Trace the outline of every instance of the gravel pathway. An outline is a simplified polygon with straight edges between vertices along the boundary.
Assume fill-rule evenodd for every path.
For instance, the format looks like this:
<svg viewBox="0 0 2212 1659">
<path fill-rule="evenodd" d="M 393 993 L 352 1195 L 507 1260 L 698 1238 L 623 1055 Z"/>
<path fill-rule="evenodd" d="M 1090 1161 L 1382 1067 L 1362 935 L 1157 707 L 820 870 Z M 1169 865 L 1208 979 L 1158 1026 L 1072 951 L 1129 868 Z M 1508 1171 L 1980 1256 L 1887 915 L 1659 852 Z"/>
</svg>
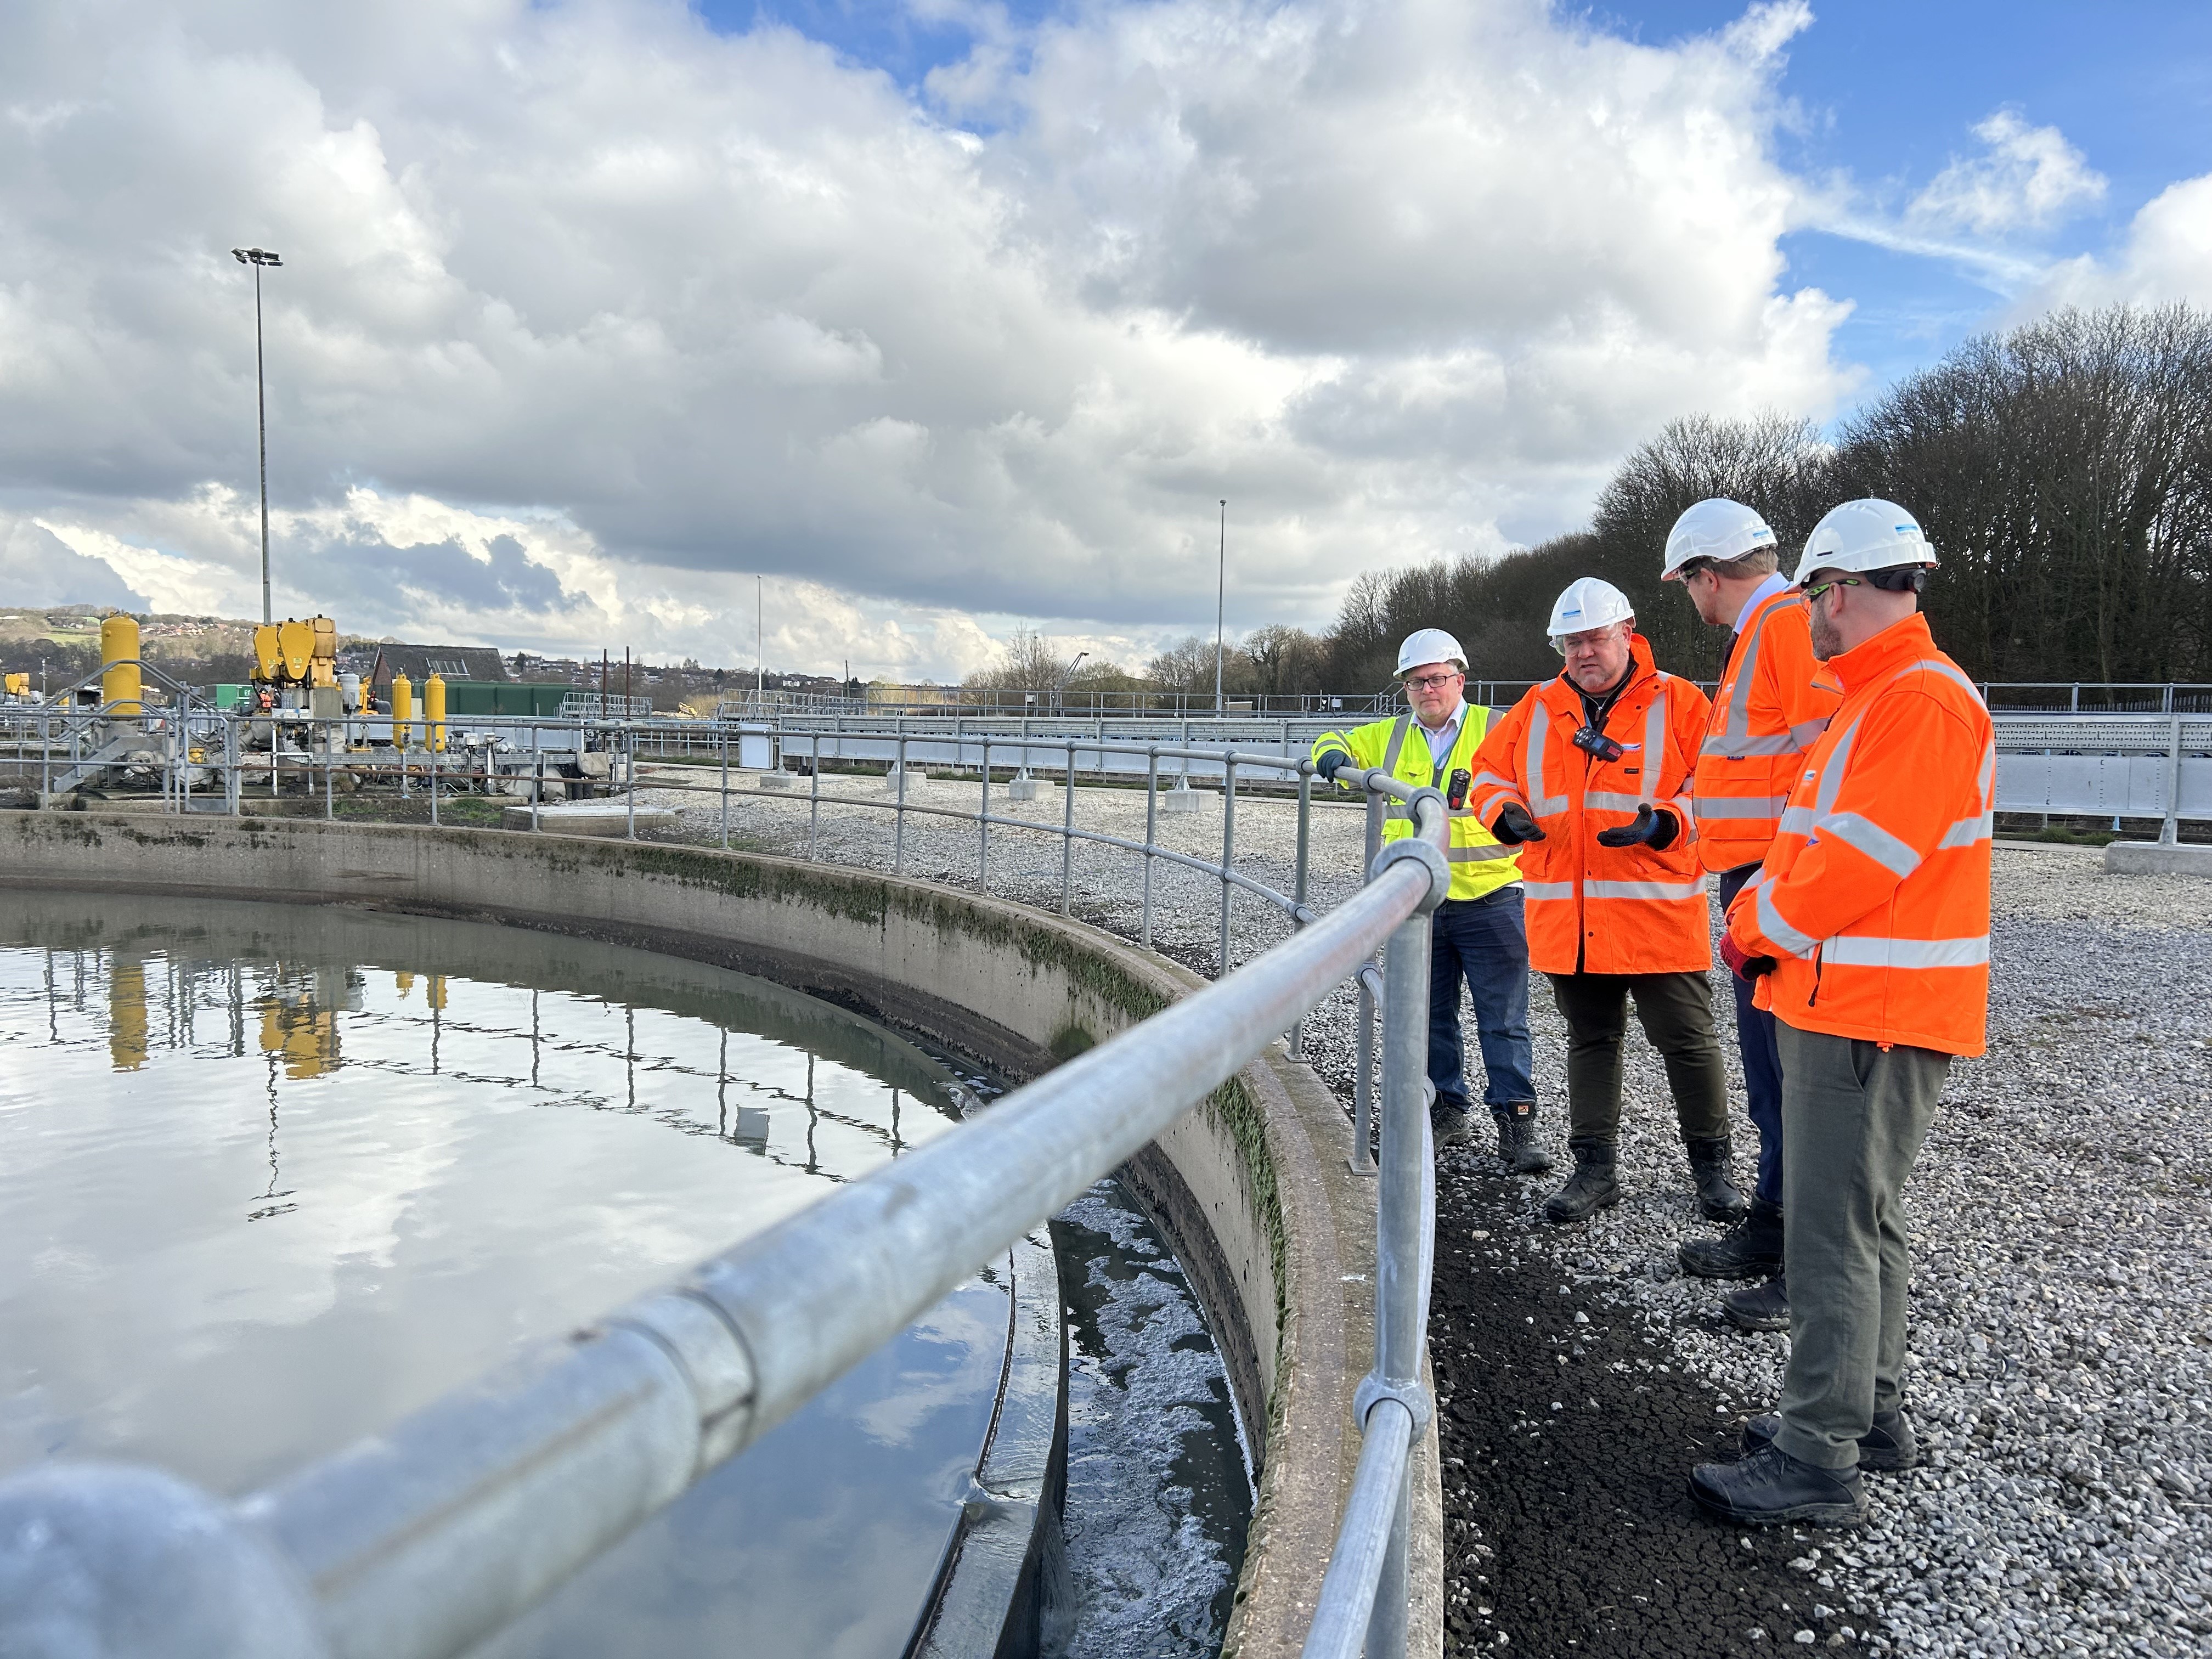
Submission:
<svg viewBox="0 0 2212 1659">
<path fill-rule="evenodd" d="M 2212 881 L 2106 875 L 2094 849 L 1997 848 L 1990 1055 L 1956 1066 L 1908 1194 L 1916 1243 L 1907 1397 L 1929 1457 L 1911 1474 L 1870 1477 L 1875 1511 L 1863 1528 L 1735 1536 L 1694 1519 L 1679 1494 L 1689 1466 L 1775 1398 L 1788 1338 L 1738 1334 L 1712 1316 L 1720 1287 L 1677 1275 L 1674 1245 L 1699 1228 L 1657 1057 L 1632 1036 L 1621 1156 L 1625 1201 L 1583 1227 L 1549 1227 L 1537 1214 L 1549 1183 L 1508 1181 L 1474 1151 L 1448 1153 L 1440 1171 L 1437 1349 L 1445 1410 L 1451 1650 L 1595 1652 L 1759 1652 L 1769 1642 L 1951 1655 L 2203 1654 L 2212 1643 Z M 1162 864 L 1156 870 L 1155 945 L 1201 971 L 1212 969 L 1220 884 Z M 1078 848 L 1072 866 L 1072 912 L 1127 936 L 1139 931 L 1140 860 L 1115 849 Z M 991 891 L 1057 908 L 1061 867 L 1058 837 L 993 830 Z M 1238 869 L 1286 890 L 1294 867 L 1295 808 L 1284 801 L 1238 800 Z M 1310 902 L 1326 909 L 1357 884 L 1361 813 L 1329 805 L 1313 812 Z M 915 817 L 907 823 L 907 872 L 975 888 L 975 826 Z M 819 853 L 837 863 L 891 866 L 891 817 L 824 799 Z M 748 789 L 732 797 L 732 842 L 803 853 L 808 803 Z M 1563 1166 L 1564 1030 L 1540 984 L 1532 997 L 1539 1091 Z M 1348 1099 L 1352 996 L 1340 989 L 1308 1023 L 1310 1060 Z M 1141 837 L 1143 792 L 1080 788 L 1078 826 Z M 1217 855 L 1223 814 L 1216 794 L 1194 817 L 1160 819 L 1164 845 Z M 1240 896 L 1231 955 L 1240 961 L 1288 932 L 1279 913 Z M 715 838 L 715 801 L 646 789 L 640 801 L 684 809 L 686 839 Z M 930 785 L 910 799 L 972 811 L 974 781 Z M 1057 826 L 1061 798 L 1013 807 L 994 789 L 994 810 Z M 824 778 L 825 790 L 881 801 L 879 780 Z M 1500 1378 L 1540 1376 L 1539 1360 L 1573 1386 L 1501 1389 Z M 1747 1182 L 1753 1132 L 1739 1123 L 1739 1170 Z M 1717 980 L 1723 1028 L 1733 1003 Z"/>
</svg>

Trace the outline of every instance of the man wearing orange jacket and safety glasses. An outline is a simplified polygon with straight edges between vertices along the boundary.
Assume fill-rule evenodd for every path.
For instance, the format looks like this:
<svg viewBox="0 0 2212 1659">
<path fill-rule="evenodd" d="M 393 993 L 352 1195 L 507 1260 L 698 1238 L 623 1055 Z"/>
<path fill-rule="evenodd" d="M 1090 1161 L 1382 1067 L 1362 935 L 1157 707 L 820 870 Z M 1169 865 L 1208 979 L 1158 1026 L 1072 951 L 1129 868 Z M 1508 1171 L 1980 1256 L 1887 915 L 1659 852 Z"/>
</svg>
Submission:
<svg viewBox="0 0 2212 1659">
<path fill-rule="evenodd" d="M 1690 789 L 1709 705 L 1696 684 L 1656 670 L 1626 595 L 1604 580 L 1584 577 L 1569 586 L 1553 607 L 1548 633 L 1566 661 L 1562 676 L 1531 690 L 1488 734 L 1476 754 L 1469 805 L 1500 842 L 1521 846 L 1530 963 L 1550 976 L 1556 1004 L 1568 1025 L 1569 1145 L 1577 1169 L 1545 1208 L 1551 1221 L 1579 1221 L 1619 1201 L 1616 1147 L 1621 1103 L 1622 1054 L 1629 1000 L 1665 1065 L 1702 1211 L 1712 1219 L 1733 1220 L 1746 1206 L 1732 1181 L 1724 1062 L 1714 1034 L 1710 988 L 1711 936 Z"/>
<path fill-rule="evenodd" d="M 1988 1002 L 1993 724 L 1971 680 L 1935 643 L 1916 599 L 1937 559 L 1913 517 L 1890 501 L 1863 499 L 1834 508 L 1808 538 L 1796 579 L 1808 604 L 1814 648 L 1843 684 L 1843 702 L 1801 769 L 1759 875 L 1732 907 L 1722 953 L 1778 1019 L 1783 1073 L 1784 1250 L 1793 1338 L 1778 1413 L 1750 1421 L 1741 1462 L 1698 1466 L 1691 1477 L 1692 1495 L 1711 1513 L 1741 1523 L 1855 1522 L 1867 1509 L 1859 1470 L 1911 1468 L 1917 1452 L 1901 1395 L 1910 1260 L 1902 1194 L 1954 1056 L 1984 1053 Z"/>
<path fill-rule="evenodd" d="M 1694 789 L 1702 867 L 1718 877 L 1718 902 L 1723 914 L 1756 872 L 1775 835 L 1794 780 L 1840 698 L 1840 691 L 1814 655 L 1805 603 L 1791 581 L 1777 570 L 1776 533 L 1757 512 L 1732 500 L 1709 498 L 1681 514 L 1667 542 L 1662 580 L 1680 583 L 1705 623 L 1731 629 L 1729 647 L 1698 762 Z M 1750 984 L 1731 975 L 1748 1116 L 1759 1134 L 1757 1177 L 1749 1212 L 1720 1238 L 1686 1240 L 1677 1250 L 1683 1268 L 1701 1277 L 1764 1280 L 1728 1294 L 1720 1305 L 1729 1322 L 1750 1330 L 1788 1329 L 1786 1281 L 1781 1274 L 1784 1234 L 1780 1057 L 1774 1017 L 1754 1005 Z"/>
</svg>

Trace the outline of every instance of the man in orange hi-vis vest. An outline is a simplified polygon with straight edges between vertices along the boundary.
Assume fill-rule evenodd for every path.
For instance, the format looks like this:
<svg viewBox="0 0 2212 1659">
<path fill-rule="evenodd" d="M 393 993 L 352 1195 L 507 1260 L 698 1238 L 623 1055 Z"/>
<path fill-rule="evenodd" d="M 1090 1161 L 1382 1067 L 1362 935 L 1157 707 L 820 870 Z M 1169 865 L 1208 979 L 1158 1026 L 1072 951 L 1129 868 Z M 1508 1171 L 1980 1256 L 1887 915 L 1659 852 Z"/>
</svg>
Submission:
<svg viewBox="0 0 2212 1659">
<path fill-rule="evenodd" d="M 1841 681 L 1844 700 L 1800 769 L 1761 872 L 1731 908 L 1722 953 L 1780 1023 L 1784 1085 L 1784 1254 L 1793 1338 L 1778 1413 L 1750 1421 L 1741 1462 L 1700 1465 L 1691 1476 L 1692 1494 L 1712 1513 L 1735 1522 L 1850 1522 L 1867 1509 L 1859 1470 L 1911 1468 L 1917 1451 L 1901 1395 L 1910 1259 L 1902 1194 L 1954 1057 L 1984 1052 L 1988 992 L 1994 727 L 1972 682 L 1935 644 L 1916 600 L 1936 558 L 1916 520 L 1893 502 L 1863 499 L 1834 508 L 1809 536 L 1795 579 L 1808 605 L 1813 647 Z"/>
<path fill-rule="evenodd" d="M 1757 871 L 1775 835 L 1795 777 L 1839 701 L 1841 690 L 1814 655 L 1806 605 L 1791 581 L 1777 570 L 1776 533 L 1757 512 L 1734 501 L 1710 498 L 1682 513 L 1667 539 L 1662 580 L 1680 582 L 1703 622 L 1732 629 L 1729 647 L 1698 761 L 1694 793 L 1702 866 L 1718 877 L 1718 902 L 1723 914 Z M 1721 1237 L 1685 1241 L 1677 1252 L 1685 1270 L 1707 1278 L 1762 1279 L 1723 1297 L 1721 1311 L 1734 1325 L 1753 1331 L 1789 1328 L 1783 1255 L 1781 1071 L 1776 1020 L 1755 1005 L 1749 983 L 1731 975 L 1749 1118 L 1759 1135 L 1757 1180 L 1748 1213 Z"/>
<path fill-rule="evenodd" d="M 1547 974 L 1568 1031 L 1569 1145 L 1577 1169 L 1544 1211 L 1551 1221 L 1579 1221 L 1619 1201 L 1616 1150 L 1622 1090 L 1622 1051 L 1629 1000 L 1665 1065 L 1702 1211 L 1712 1219 L 1732 1220 L 1745 1206 L 1732 1182 L 1724 1062 L 1713 1031 L 1710 986 L 1711 934 L 1689 790 L 1709 705 L 1696 684 L 1657 670 L 1625 594 L 1598 578 L 1574 582 L 1555 604 L 1548 632 L 1566 661 L 1560 677 L 1531 690 L 1484 738 L 1468 804 L 1500 843 L 1520 846 L 1530 963 Z"/>
</svg>

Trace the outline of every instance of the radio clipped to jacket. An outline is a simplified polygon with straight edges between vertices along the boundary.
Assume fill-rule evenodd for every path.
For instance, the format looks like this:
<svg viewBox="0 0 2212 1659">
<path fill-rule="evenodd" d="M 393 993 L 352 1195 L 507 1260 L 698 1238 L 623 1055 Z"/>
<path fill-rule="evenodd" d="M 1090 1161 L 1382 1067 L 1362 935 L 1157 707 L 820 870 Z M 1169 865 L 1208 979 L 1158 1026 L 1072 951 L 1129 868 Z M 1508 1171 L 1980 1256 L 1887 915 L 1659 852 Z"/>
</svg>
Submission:
<svg viewBox="0 0 2212 1659">
<path fill-rule="evenodd" d="M 1624 746 L 1595 726 L 1585 724 L 1573 733 L 1571 740 L 1574 746 L 1602 763 L 1619 762 L 1626 753 Z"/>
</svg>

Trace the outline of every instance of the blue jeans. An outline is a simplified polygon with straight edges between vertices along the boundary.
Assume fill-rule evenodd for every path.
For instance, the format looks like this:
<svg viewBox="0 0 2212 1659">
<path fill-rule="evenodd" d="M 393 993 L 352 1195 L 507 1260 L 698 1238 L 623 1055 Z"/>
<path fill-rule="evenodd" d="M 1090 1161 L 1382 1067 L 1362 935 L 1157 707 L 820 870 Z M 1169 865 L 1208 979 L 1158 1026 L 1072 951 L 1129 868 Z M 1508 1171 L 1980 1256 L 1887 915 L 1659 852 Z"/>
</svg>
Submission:
<svg viewBox="0 0 2212 1659">
<path fill-rule="evenodd" d="M 1770 1204 L 1780 1205 L 1783 1196 L 1782 1164 L 1782 1069 L 1775 1016 L 1753 1006 L 1753 985 L 1730 972 L 1729 977 L 1735 996 L 1740 1052 L 1746 1079 L 1748 1116 L 1760 1136 L 1755 1197 Z M 1748 863 L 1723 873 L 1717 886 L 1722 914 L 1761 866 Z"/>
<path fill-rule="evenodd" d="M 1522 888 L 1516 883 L 1473 900 L 1447 900 L 1433 915 L 1427 1073 L 1439 1096 L 1468 1100 L 1459 1004 L 1462 980 L 1471 994 L 1486 1081 L 1484 1099 L 1493 1109 L 1535 1099 L 1528 1022 L 1528 964 Z"/>
</svg>

